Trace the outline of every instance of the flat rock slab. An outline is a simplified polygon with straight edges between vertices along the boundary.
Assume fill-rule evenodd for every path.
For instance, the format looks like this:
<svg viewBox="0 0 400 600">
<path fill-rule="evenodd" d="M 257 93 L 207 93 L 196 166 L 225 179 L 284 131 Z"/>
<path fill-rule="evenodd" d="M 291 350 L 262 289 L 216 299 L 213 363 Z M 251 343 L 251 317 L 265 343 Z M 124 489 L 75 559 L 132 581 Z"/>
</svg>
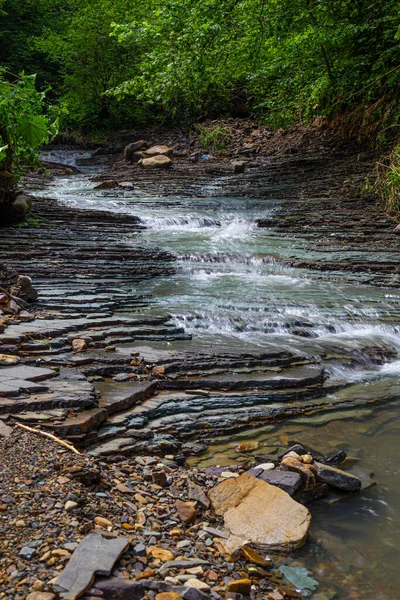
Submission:
<svg viewBox="0 0 400 600">
<path fill-rule="evenodd" d="M 361 481 L 357 476 L 332 466 L 323 464 L 315 461 L 315 465 L 317 469 L 317 479 L 320 481 L 343 491 L 350 492 L 355 492 L 360 490 L 362 485 Z"/>
<path fill-rule="evenodd" d="M 237 478 L 228 479 L 210 490 L 209 495 L 213 509 L 217 515 L 223 515 L 226 527 L 230 530 L 232 534 L 246 539 L 255 544 L 271 550 L 287 551 L 295 549 L 303 545 L 306 539 L 311 520 L 311 516 L 308 510 L 302 505 L 296 502 L 285 492 L 279 488 L 247 474 L 245 474 Z"/>
<path fill-rule="evenodd" d="M 246 473 L 266 482 L 276 486 L 288 493 L 289 495 L 293 496 L 295 492 L 299 489 L 302 483 L 301 475 L 298 473 L 287 471 L 271 470 L 267 470 L 256 468 L 250 470 Z"/>
<path fill-rule="evenodd" d="M 34 367 L 23 365 L 17 366 L 5 367 L 0 370 L 0 382 L 6 382 L 10 380 L 25 380 L 34 382 L 39 381 L 53 377 L 57 376 L 59 374 L 57 372 L 51 369 L 42 368 L 38 367 Z"/>
<path fill-rule="evenodd" d="M 109 576 L 114 565 L 119 558 L 129 548 L 129 541 L 124 538 L 118 538 L 108 539 L 98 534 L 90 534 L 82 540 L 73 554 L 67 566 L 58 578 L 53 587 L 65 600 L 74 600 L 79 597 L 90 588 L 93 583 L 96 574 L 101 575 Z"/>
<path fill-rule="evenodd" d="M 0 419 L 0 437 L 1 437 L 5 438 L 10 436 L 12 432 L 12 428 L 8 426 L 2 421 Z"/>
</svg>

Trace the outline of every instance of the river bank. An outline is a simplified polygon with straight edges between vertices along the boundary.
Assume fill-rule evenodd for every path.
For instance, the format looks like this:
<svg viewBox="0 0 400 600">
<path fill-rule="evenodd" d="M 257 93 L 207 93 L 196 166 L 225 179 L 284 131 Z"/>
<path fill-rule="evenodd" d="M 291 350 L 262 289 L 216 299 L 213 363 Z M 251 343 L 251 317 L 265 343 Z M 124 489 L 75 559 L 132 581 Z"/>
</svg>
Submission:
<svg viewBox="0 0 400 600">
<path fill-rule="evenodd" d="M 31 275 L 40 296 L 30 317 L 10 322 L 1 336 L 1 352 L 14 357 L 18 374 L 4 379 L 0 415 L 54 432 L 88 453 L 89 460 L 106 461 L 113 457 L 130 464 L 129 456 L 188 457 L 202 454 L 210 443 L 220 444 L 241 432 L 252 442 L 257 435 L 254 426 L 283 424 L 277 439 L 270 433 L 270 452 L 274 455 L 298 440 L 284 434 L 285 423 L 302 416 L 322 422 L 343 413 L 356 423 L 397 398 L 398 314 L 398 254 L 393 221 L 376 216 L 374 198 L 355 196 L 355 188 L 372 169 L 372 158 L 313 147 L 299 159 L 294 152 L 268 159 L 257 154 L 246 162 L 243 173 L 233 173 L 232 156 L 200 159 L 194 164 L 185 156 L 175 157 L 172 170 L 149 173 L 136 165 L 123 164 L 117 155 L 54 150 L 48 158 L 66 163 L 55 179 L 33 178 L 27 183 L 35 194 L 35 226 L 5 229 L 0 244 L 1 256 L 19 272 Z M 250 446 L 232 462 L 229 452 L 218 458 L 220 465 L 242 468 L 257 465 L 257 449 Z M 116 180 L 115 189 L 95 190 L 100 181 Z M 362 569 L 350 592 L 355 595 L 363 577 Z M 345 585 L 335 595 L 342 598 Z"/>
</svg>

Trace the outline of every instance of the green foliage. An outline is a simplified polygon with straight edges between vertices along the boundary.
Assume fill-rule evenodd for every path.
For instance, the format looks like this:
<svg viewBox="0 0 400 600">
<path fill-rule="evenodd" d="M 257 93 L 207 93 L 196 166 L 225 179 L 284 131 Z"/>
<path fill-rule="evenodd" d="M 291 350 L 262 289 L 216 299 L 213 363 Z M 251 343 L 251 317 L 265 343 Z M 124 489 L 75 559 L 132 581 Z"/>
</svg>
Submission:
<svg viewBox="0 0 400 600">
<path fill-rule="evenodd" d="M 22 162 L 35 163 L 41 145 L 47 143 L 57 132 L 57 119 L 51 119 L 49 115 L 43 114 L 45 92 L 37 92 L 35 84 L 35 76 L 21 75 L 17 80 L 9 81 L 4 70 L 0 75 L 0 143 L 4 144 L 0 149 L 0 170 L 12 170 L 14 177 L 20 175 Z"/>
<path fill-rule="evenodd" d="M 198 126 L 197 128 L 199 132 L 200 138 L 201 147 L 205 150 L 211 152 L 220 152 L 225 151 L 228 144 L 230 140 L 230 136 L 228 131 L 223 125 L 218 125 L 211 128 L 209 128 L 202 126 Z"/>
<path fill-rule="evenodd" d="M 382 204 L 387 214 L 398 219 L 400 218 L 400 145 L 397 145 L 393 150 L 384 163 L 378 163 L 378 175 L 376 181 L 375 188 Z"/>
<path fill-rule="evenodd" d="M 377 0 L 369 3 L 358 0 L 149 0 L 145 3 L 132 0 L 0 0 L 0 7 L 6 14 L 0 27 L 0 62 L 13 72 L 36 72 L 40 87 L 52 86 L 52 94 L 60 100 L 63 126 L 98 131 L 106 127 L 151 122 L 194 123 L 207 116 L 255 114 L 262 121 L 278 127 L 295 122 L 307 122 L 320 115 L 334 119 L 346 114 L 346 121 L 362 132 L 387 130 L 399 121 L 400 61 L 400 5 L 392 0 Z"/>
</svg>

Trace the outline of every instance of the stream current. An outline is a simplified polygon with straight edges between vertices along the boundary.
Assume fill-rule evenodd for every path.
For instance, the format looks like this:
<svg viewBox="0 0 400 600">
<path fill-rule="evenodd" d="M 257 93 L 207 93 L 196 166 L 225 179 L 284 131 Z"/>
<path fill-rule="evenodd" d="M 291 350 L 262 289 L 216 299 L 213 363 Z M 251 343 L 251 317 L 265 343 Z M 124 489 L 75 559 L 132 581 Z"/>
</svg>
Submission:
<svg viewBox="0 0 400 600">
<path fill-rule="evenodd" d="M 250 439 L 259 441 L 258 453 L 279 452 L 295 441 L 322 453 L 342 448 L 354 459 L 353 463 L 374 475 L 377 485 L 333 505 L 317 504 L 311 507 L 313 518 L 310 542 L 294 556 L 299 565 L 306 565 L 320 583 L 326 598 L 353 598 L 367 600 L 391 600 L 400 597 L 399 547 L 400 521 L 400 453 L 397 446 L 400 429 L 400 290 L 361 285 L 358 274 L 334 272 L 328 274 L 284 266 L 284 261 L 293 258 L 318 258 L 318 254 L 308 240 L 284 236 L 256 226 L 256 219 L 270 216 L 281 208 L 284 201 L 226 198 L 221 195 L 222 185 L 208 186 L 202 198 L 159 198 L 128 190 L 97 191 L 89 178 L 94 173 L 93 168 L 85 167 L 83 173 L 58 180 L 41 194 L 79 208 L 108 210 L 138 216 L 145 229 L 120 242 L 170 251 L 176 258 L 174 275 L 148 280 L 138 292 L 153 294 L 155 302 L 149 310 L 172 315 L 176 323 L 193 336 L 191 341 L 172 342 L 175 350 L 260 352 L 267 347 L 320 356 L 338 357 L 325 365 L 331 381 L 347 386 L 341 391 L 349 401 L 378 400 L 378 404 L 295 418 L 213 443 L 207 453 L 193 461 L 200 465 L 230 465 L 241 461 L 235 449 L 238 443 Z M 74 165 L 78 155 L 54 154 L 45 158 Z M 353 358 L 350 365 L 339 359 L 350 354 Z"/>
</svg>

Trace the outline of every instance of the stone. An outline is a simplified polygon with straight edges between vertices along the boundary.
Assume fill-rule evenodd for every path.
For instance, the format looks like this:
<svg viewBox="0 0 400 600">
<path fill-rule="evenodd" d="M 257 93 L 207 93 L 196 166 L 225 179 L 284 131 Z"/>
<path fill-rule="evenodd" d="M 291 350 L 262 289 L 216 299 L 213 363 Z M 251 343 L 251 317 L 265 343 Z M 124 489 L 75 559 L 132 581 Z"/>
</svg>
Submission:
<svg viewBox="0 0 400 600">
<path fill-rule="evenodd" d="M 172 552 L 163 548 L 155 546 L 150 546 L 149 548 L 149 552 L 153 558 L 159 559 L 160 560 L 164 562 L 171 561 L 175 558 Z"/>
<path fill-rule="evenodd" d="M 198 501 L 203 507 L 207 509 L 210 505 L 210 501 L 209 499 L 203 490 L 201 486 L 198 485 L 189 479 L 188 484 L 188 496 L 190 500 Z"/>
<path fill-rule="evenodd" d="M 0 419 L 0 437 L 2 437 L 6 438 L 10 436 L 12 432 L 12 428 L 8 426 L 2 421 Z"/>
<path fill-rule="evenodd" d="M 217 548 L 221 555 L 229 562 L 233 562 L 237 560 L 243 545 L 247 544 L 247 540 L 240 537 L 230 534 L 227 539 L 213 539 L 214 544 Z"/>
<path fill-rule="evenodd" d="M 180 500 L 176 500 L 175 505 L 177 510 L 177 514 L 180 520 L 184 523 L 190 523 L 194 521 L 196 517 L 196 512 L 195 507 L 193 502 L 185 502 Z"/>
<path fill-rule="evenodd" d="M 318 480 L 331 486 L 347 492 L 358 492 L 361 488 L 361 480 L 356 476 L 341 470 L 336 467 L 316 462 L 315 463 L 317 470 L 317 480 Z"/>
<path fill-rule="evenodd" d="M 15 527 L 21 529 L 26 527 L 26 522 L 24 520 L 20 519 L 15 522 Z"/>
<path fill-rule="evenodd" d="M 243 173 L 245 169 L 246 165 L 247 164 L 243 161 L 232 161 L 232 165 L 234 173 L 237 174 Z"/>
<path fill-rule="evenodd" d="M 167 156 L 162 155 L 158 155 L 150 158 L 145 158 L 138 161 L 138 163 L 142 168 L 147 169 L 155 168 L 162 169 L 167 169 L 171 167 L 173 163 L 171 159 Z"/>
<path fill-rule="evenodd" d="M 244 545 L 241 549 L 241 553 L 245 560 L 251 564 L 255 564 L 262 567 L 270 566 L 270 561 L 261 556 L 261 555 L 247 545 Z"/>
<path fill-rule="evenodd" d="M 99 516 L 94 518 L 94 524 L 99 527 L 105 529 L 112 528 L 112 522 L 109 520 Z"/>
<path fill-rule="evenodd" d="M 155 600 L 182 600 L 182 596 L 179 594 L 175 592 L 161 592 L 157 594 L 156 593 Z"/>
<path fill-rule="evenodd" d="M 268 483 L 276 486 L 288 493 L 291 497 L 301 486 L 302 482 L 301 474 L 289 471 L 281 471 L 276 469 L 271 471 L 262 471 L 257 474 L 257 478 L 267 482 Z"/>
<path fill-rule="evenodd" d="M 30 559 L 36 554 L 36 549 L 28 546 L 25 546 L 20 550 L 19 555 L 21 558 Z"/>
<path fill-rule="evenodd" d="M 157 145 L 151 147 L 146 150 L 145 150 L 144 154 L 148 157 L 163 156 L 168 156 L 172 155 L 174 149 L 165 145 Z"/>
<path fill-rule="evenodd" d="M 53 585 L 53 589 L 63 597 L 69 600 L 74 600 L 79 597 L 90 588 L 94 580 L 95 574 L 109 576 L 115 563 L 119 558 L 129 547 L 129 541 L 124 538 L 115 538 L 109 539 L 97 534 L 88 534 L 80 543 L 71 558 L 67 566 Z"/>
<path fill-rule="evenodd" d="M 54 600 L 56 597 L 56 595 L 50 592 L 37 591 L 33 591 L 26 596 L 26 600 Z"/>
<path fill-rule="evenodd" d="M 167 477 L 165 471 L 154 471 L 152 474 L 152 479 L 153 483 L 162 487 L 166 487 L 167 485 Z"/>
<path fill-rule="evenodd" d="M 88 347 L 88 343 L 87 339 L 82 339 L 78 338 L 72 340 L 72 348 L 74 353 L 82 352 L 83 351 Z"/>
<path fill-rule="evenodd" d="M 295 549 L 303 545 L 306 539 L 311 520 L 311 515 L 307 509 L 293 500 L 288 494 L 279 488 L 245 473 L 236 479 L 227 479 L 209 491 L 209 496 L 213 509 L 217 515 L 223 515 L 225 524 L 232 534 L 269 549 L 285 551 Z"/>
<path fill-rule="evenodd" d="M 243 579 L 239 580 L 233 581 L 227 584 L 226 592 L 230 592 L 239 593 L 245 596 L 250 596 L 251 586 L 251 580 L 247 579 Z"/>
<path fill-rule="evenodd" d="M 98 184 L 92 189 L 97 190 L 106 190 L 118 188 L 119 186 L 118 182 L 115 180 L 104 180 Z"/>
<path fill-rule="evenodd" d="M 316 482 L 315 475 L 313 471 L 315 468 L 313 465 L 303 464 L 300 460 L 288 455 L 287 454 L 281 462 L 280 468 L 283 470 L 287 470 L 296 472 L 300 474 L 303 480 L 305 490 L 309 490 L 313 488 Z"/>
<path fill-rule="evenodd" d="M 269 463 L 262 463 L 253 468 L 256 469 L 261 469 L 264 471 L 270 471 L 274 469 L 275 467 L 275 463 L 271 462 L 267 462 Z"/>
<path fill-rule="evenodd" d="M 33 591 L 43 591 L 45 587 L 45 583 L 42 581 L 38 579 L 39 580 L 34 581 L 31 587 Z"/>
<path fill-rule="evenodd" d="M 21 359 L 17 356 L 2 354 L 0 354 L 0 365 L 15 365 L 19 363 Z"/>
<path fill-rule="evenodd" d="M 195 589 L 206 593 L 210 591 L 210 586 L 206 583 L 197 579 L 193 578 L 194 579 L 190 579 L 184 583 L 184 586 L 187 587 L 193 588 Z"/>
<path fill-rule="evenodd" d="M 139 140 L 137 141 L 129 144 L 125 147 L 124 152 L 124 160 L 128 161 L 132 161 L 134 157 L 134 153 L 138 151 L 147 149 L 149 146 L 148 142 L 144 140 Z"/>
<path fill-rule="evenodd" d="M 74 501 L 69 500 L 65 503 L 64 508 L 67 511 L 65 512 L 70 512 L 74 510 L 74 509 L 78 507 L 78 503 Z"/>
</svg>

